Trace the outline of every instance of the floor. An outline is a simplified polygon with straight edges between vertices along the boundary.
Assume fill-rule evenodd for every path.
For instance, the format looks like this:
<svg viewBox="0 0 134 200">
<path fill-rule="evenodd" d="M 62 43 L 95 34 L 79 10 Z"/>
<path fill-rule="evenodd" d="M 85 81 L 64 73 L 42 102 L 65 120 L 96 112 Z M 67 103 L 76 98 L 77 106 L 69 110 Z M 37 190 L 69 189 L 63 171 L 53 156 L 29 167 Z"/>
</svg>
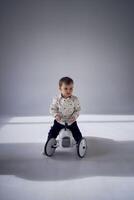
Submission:
<svg viewBox="0 0 134 200">
<path fill-rule="evenodd" d="M 77 156 L 75 147 L 69 150 L 65 150 L 57 149 L 55 155 L 51 158 L 47 157 L 42 154 L 48 131 L 52 123 L 52 117 L 10 117 L 0 118 L 0 200 L 25 200 L 29 199 L 36 200 L 53 200 L 58 199 L 67 200 L 78 199 L 90 200 L 133 200 L 134 198 L 134 116 L 93 116 L 83 115 L 79 117 L 78 124 L 81 131 L 87 140 L 88 148 L 85 158 L 81 159 Z"/>
</svg>

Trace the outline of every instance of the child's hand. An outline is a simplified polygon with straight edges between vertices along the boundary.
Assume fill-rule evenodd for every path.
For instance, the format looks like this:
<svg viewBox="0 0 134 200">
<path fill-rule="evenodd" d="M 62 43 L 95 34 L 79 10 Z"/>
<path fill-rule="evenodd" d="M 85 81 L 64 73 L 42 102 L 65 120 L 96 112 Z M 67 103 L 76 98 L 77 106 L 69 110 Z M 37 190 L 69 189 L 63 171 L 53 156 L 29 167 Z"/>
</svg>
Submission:
<svg viewBox="0 0 134 200">
<path fill-rule="evenodd" d="M 69 123 L 71 123 L 75 121 L 76 120 L 74 116 L 71 116 L 69 119 Z"/>
<path fill-rule="evenodd" d="M 57 114 L 55 117 L 56 120 L 60 122 L 61 118 L 60 114 Z"/>
</svg>

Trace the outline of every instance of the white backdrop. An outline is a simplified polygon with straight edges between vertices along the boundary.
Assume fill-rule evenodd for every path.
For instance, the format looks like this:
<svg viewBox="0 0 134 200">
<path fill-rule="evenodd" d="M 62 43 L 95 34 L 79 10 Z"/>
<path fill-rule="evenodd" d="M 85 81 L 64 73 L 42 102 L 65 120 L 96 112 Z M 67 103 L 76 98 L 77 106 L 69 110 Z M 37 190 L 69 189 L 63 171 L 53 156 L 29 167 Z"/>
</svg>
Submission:
<svg viewBox="0 0 134 200">
<path fill-rule="evenodd" d="M 134 72 L 134 63 L 133 56 L 134 48 L 133 44 L 134 36 L 133 20 L 134 16 L 133 12 L 134 6 L 133 1 L 114 1 L 116 0 L 108 1 L 100 0 L 92 1 L 84 1 L 75 0 L 71 1 L 59 0 L 18 1 L 13 0 L 11 1 L 1 1 L 0 6 L 0 99 L 0 114 L 11 115 L 48 115 L 48 107 L 52 98 L 58 91 L 58 80 L 63 76 L 69 76 L 73 78 L 75 82 L 75 94 L 79 96 L 82 109 L 81 113 L 94 114 L 134 114 L 134 94 L 133 90 L 134 82 L 133 76 Z"/>
</svg>

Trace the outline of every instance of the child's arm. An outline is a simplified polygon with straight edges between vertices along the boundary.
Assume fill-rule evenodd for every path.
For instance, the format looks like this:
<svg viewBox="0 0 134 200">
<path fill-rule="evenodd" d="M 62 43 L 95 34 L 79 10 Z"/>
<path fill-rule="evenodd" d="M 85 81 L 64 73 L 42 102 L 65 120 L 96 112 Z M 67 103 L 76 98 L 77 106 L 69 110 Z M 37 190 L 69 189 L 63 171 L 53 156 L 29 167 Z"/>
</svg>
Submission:
<svg viewBox="0 0 134 200">
<path fill-rule="evenodd" d="M 74 101 L 74 105 L 75 105 L 74 111 L 72 115 L 73 118 L 74 116 L 75 120 L 79 117 L 79 116 L 81 108 L 80 103 L 78 98 L 76 97 Z"/>
<path fill-rule="evenodd" d="M 58 115 L 59 115 L 58 101 L 57 96 L 53 98 L 52 101 L 52 102 L 49 108 L 49 112 L 54 118 Z"/>
</svg>

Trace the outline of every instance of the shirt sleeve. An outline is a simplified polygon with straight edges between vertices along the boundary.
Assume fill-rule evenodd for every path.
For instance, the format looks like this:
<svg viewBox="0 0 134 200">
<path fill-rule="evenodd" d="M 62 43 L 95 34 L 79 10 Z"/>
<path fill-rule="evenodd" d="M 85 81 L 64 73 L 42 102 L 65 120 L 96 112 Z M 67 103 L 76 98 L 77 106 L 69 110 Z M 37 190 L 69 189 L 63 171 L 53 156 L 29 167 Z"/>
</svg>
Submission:
<svg viewBox="0 0 134 200">
<path fill-rule="evenodd" d="M 53 97 L 52 102 L 50 105 L 49 109 L 49 113 L 54 117 L 59 113 L 58 102 L 58 101 L 57 97 Z"/>
<path fill-rule="evenodd" d="M 74 105 L 75 105 L 74 111 L 72 116 L 76 117 L 75 118 L 76 120 L 79 116 L 81 108 L 80 103 L 78 98 L 76 97 L 74 101 Z"/>
</svg>

